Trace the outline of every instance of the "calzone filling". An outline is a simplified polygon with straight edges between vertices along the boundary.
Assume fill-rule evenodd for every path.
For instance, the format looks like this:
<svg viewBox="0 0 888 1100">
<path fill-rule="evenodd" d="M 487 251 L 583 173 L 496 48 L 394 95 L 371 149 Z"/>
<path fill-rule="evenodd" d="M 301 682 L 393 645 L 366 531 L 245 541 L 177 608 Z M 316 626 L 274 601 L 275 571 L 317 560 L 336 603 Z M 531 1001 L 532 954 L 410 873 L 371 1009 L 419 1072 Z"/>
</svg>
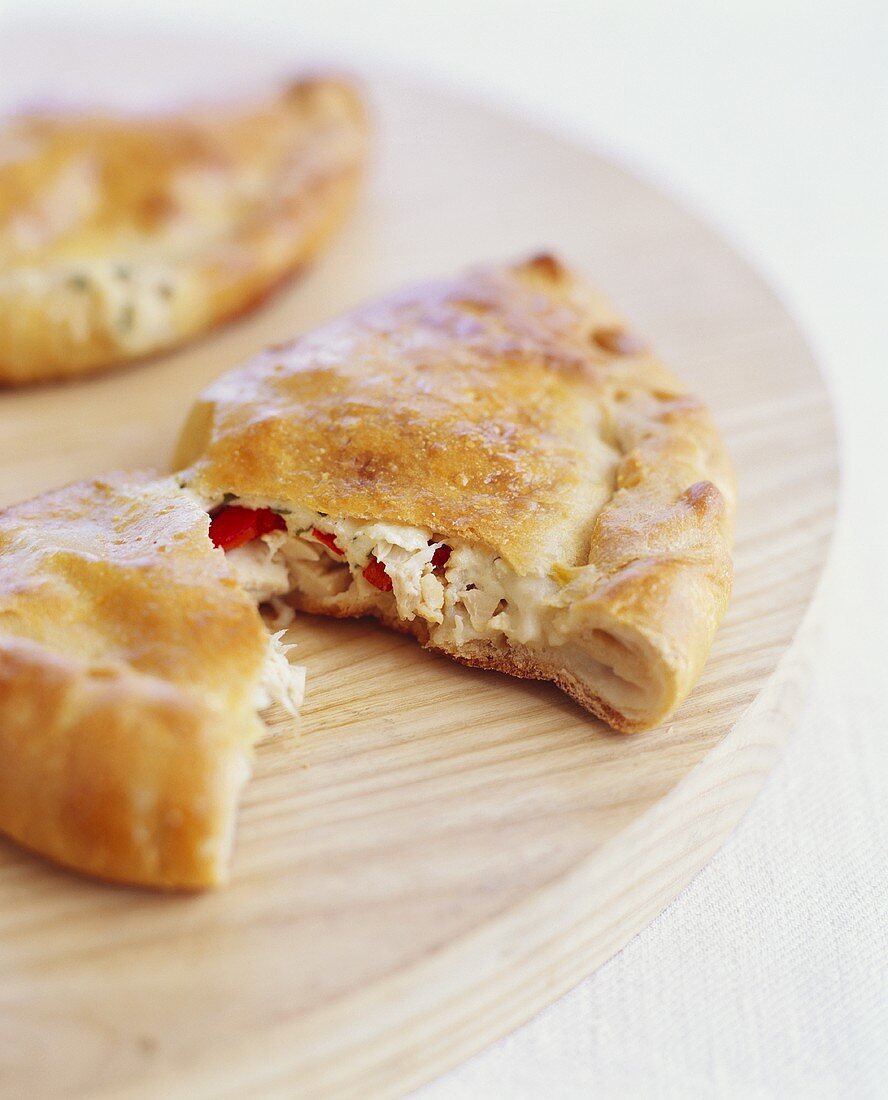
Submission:
<svg viewBox="0 0 888 1100">
<path fill-rule="evenodd" d="M 303 703 L 305 688 L 305 667 L 289 663 L 287 653 L 293 647 L 282 642 L 283 629 L 269 635 L 267 653 L 256 695 L 255 704 L 257 710 L 263 710 L 275 703 L 292 716 L 297 716 Z"/>
<path fill-rule="evenodd" d="M 453 651 L 477 641 L 505 647 L 515 643 L 540 652 L 576 642 L 577 625 L 572 611 L 580 595 L 588 593 L 594 567 L 554 567 L 548 575 L 519 575 L 502 557 L 482 547 L 445 538 L 423 527 L 331 516 L 299 506 L 276 507 L 228 496 L 222 501 L 200 501 L 211 517 L 210 538 L 223 551 L 237 580 L 253 599 L 273 612 L 278 628 L 288 625 L 294 614 L 283 598 L 297 591 L 311 610 L 351 615 L 396 614 L 403 622 L 424 621 L 430 643 Z M 594 674 L 604 687 L 603 698 L 630 711 L 655 687 L 648 680 L 641 654 L 608 631 L 591 629 L 576 661 L 578 672 Z"/>
</svg>

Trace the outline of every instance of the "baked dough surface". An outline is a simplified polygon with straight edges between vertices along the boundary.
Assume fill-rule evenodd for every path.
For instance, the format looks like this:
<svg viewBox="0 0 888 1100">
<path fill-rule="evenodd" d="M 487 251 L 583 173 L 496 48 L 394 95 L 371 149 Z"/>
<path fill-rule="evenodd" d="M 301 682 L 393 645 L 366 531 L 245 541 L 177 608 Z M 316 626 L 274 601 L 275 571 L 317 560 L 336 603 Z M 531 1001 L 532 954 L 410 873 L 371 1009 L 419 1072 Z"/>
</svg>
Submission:
<svg viewBox="0 0 888 1100">
<path fill-rule="evenodd" d="M 249 773 L 250 748 L 263 730 L 255 711 L 255 698 L 269 638 L 255 605 L 233 580 L 224 557 L 208 539 L 209 516 L 171 480 L 127 475 L 73 485 L 0 511 L 0 831 L 64 864 L 110 879 L 160 886 L 199 887 L 225 878 L 239 790 Z"/>
<path fill-rule="evenodd" d="M 367 148 L 367 123 L 357 91 L 343 81 L 300 80 L 265 102 L 150 117 L 101 115 L 30 114 L 11 118 L 0 129 L 0 383 L 22 383 L 83 373 L 167 349 L 251 308 L 311 258 L 340 223 L 353 198 Z"/>
<path fill-rule="evenodd" d="M 555 577 L 570 590 L 570 637 L 554 648 L 488 642 L 438 646 L 459 660 L 520 675 L 553 680 L 590 710 L 623 731 L 649 727 L 670 714 L 696 680 L 730 595 L 734 484 L 730 463 L 707 408 L 634 338 L 596 290 L 550 255 L 512 265 L 479 269 L 459 279 L 414 288 L 363 308 L 289 344 L 270 349 L 211 385 L 192 409 L 175 459 L 189 485 L 209 500 L 231 493 L 255 505 L 305 506 L 321 514 L 425 527 L 441 542 L 457 540 L 484 548 L 523 576 Z M 366 607 L 344 595 L 333 604 L 296 593 L 296 603 L 308 610 L 339 614 L 366 614 Z M 428 631 L 421 621 L 401 622 L 383 609 L 378 616 L 428 642 Z M 627 680 L 610 694 L 601 689 L 604 676 Z"/>
</svg>

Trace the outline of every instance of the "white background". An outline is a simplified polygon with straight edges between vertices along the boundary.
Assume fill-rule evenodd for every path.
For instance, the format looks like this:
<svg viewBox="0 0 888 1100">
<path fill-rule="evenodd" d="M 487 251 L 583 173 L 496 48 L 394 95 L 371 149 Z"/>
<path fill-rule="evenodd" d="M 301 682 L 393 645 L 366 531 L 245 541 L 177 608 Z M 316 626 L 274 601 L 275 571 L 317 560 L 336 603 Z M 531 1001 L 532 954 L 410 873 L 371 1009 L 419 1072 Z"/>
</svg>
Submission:
<svg viewBox="0 0 888 1100">
<path fill-rule="evenodd" d="M 805 329 L 832 385 L 840 422 L 844 462 L 843 512 L 825 592 L 826 627 L 820 668 L 790 747 L 734 837 L 677 901 L 615 959 L 524 1028 L 420 1092 L 422 1100 L 648 1097 L 864 1097 L 888 1094 L 888 708 L 884 702 L 888 668 L 888 462 L 888 28 L 888 3 L 699 0 L 529 3 L 489 0 L 314 0 L 310 3 L 156 0 L 149 5 L 0 0 L 0 18 L 50 16 L 130 19 L 292 41 L 296 47 L 353 61 L 387 61 L 494 101 L 602 148 L 674 193 L 712 222 L 761 268 Z"/>
</svg>

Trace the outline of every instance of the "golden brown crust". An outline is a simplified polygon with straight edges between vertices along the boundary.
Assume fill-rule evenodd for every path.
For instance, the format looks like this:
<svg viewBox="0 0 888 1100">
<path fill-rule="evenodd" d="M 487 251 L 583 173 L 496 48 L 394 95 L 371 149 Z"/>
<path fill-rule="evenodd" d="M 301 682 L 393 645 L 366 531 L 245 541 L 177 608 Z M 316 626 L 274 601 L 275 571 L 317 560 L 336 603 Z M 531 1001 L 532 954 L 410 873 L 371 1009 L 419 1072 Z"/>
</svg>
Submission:
<svg viewBox="0 0 888 1100">
<path fill-rule="evenodd" d="M 216 884 L 225 879 L 239 791 L 249 773 L 248 743 L 239 721 L 201 704 L 193 694 L 117 666 L 99 670 L 21 639 L 0 637 L 0 747 L 5 765 L 0 772 L 0 828 L 10 837 L 61 864 L 107 879 L 160 887 L 191 888 Z"/>
<path fill-rule="evenodd" d="M 223 555 L 207 538 L 208 516 L 171 480 L 116 476 L 98 482 L 76 484 L 0 512 L 0 830 L 58 862 L 107 878 L 156 886 L 199 887 L 221 881 L 226 872 L 238 792 L 249 772 L 249 750 L 262 728 L 255 714 L 255 693 L 267 649 L 267 635 L 255 606 L 233 581 Z"/>
<path fill-rule="evenodd" d="M 686 695 L 699 673 L 730 594 L 733 476 L 723 445 L 706 408 L 626 330 L 619 318 L 592 288 L 549 255 L 510 266 L 480 269 L 452 282 L 420 287 L 370 305 L 287 346 L 271 349 L 212 385 L 191 411 L 176 457 L 193 487 L 213 500 L 230 491 L 246 499 L 303 505 L 324 514 L 428 527 L 438 539 L 468 541 L 502 558 L 520 575 L 557 577 L 571 598 L 568 642 L 547 649 L 474 643 L 446 648 L 460 660 L 553 680 L 618 729 L 641 729 L 664 719 Z M 360 609 L 340 600 L 336 613 L 357 613 Z"/>
<path fill-rule="evenodd" d="M 15 384 L 84 373 L 167 349 L 251 308 L 310 260 L 340 223 L 353 198 L 366 154 L 367 121 L 356 90 L 340 80 L 299 80 L 268 102 L 237 109 L 202 110 L 155 118 L 32 115 L 11 119 L 0 134 L 0 383 Z"/>
</svg>

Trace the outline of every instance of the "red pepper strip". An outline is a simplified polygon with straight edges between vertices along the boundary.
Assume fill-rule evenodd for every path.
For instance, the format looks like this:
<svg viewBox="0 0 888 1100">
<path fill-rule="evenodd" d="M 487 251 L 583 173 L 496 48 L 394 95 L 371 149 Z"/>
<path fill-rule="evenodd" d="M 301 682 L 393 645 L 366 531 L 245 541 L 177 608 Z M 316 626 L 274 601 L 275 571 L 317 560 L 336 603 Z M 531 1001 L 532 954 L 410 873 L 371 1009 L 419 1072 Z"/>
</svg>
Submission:
<svg viewBox="0 0 888 1100">
<path fill-rule="evenodd" d="M 451 555 L 451 548 L 446 545 L 441 545 L 434 551 L 432 559 L 432 564 L 435 570 L 442 567 L 447 563 Z"/>
<path fill-rule="evenodd" d="M 226 552 L 243 545 L 272 530 L 285 529 L 286 524 L 282 517 L 270 509 L 255 510 L 232 504 L 219 512 L 210 523 L 209 533 L 212 543 Z"/>
<path fill-rule="evenodd" d="M 286 530 L 286 522 L 282 516 L 271 509 L 260 509 L 256 511 L 258 533 L 260 536 L 276 530 Z"/>
<path fill-rule="evenodd" d="M 311 533 L 314 538 L 323 544 L 333 553 L 339 556 L 344 556 L 345 551 L 341 549 L 337 543 L 334 534 L 323 532 L 317 528 L 313 528 Z"/>
<path fill-rule="evenodd" d="M 363 571 L 363 576 L 369 583 L 382 591 L 392 591 L 393 583 L 386 571 L 384 565 L 371 555 L 369 562 Z"/>
</svg>

